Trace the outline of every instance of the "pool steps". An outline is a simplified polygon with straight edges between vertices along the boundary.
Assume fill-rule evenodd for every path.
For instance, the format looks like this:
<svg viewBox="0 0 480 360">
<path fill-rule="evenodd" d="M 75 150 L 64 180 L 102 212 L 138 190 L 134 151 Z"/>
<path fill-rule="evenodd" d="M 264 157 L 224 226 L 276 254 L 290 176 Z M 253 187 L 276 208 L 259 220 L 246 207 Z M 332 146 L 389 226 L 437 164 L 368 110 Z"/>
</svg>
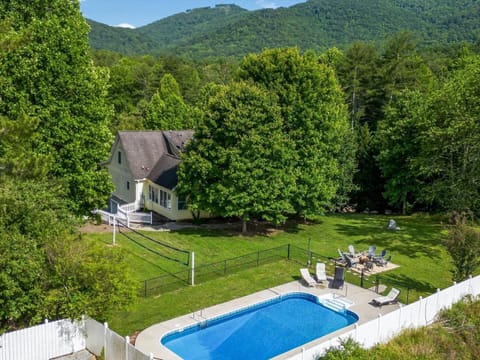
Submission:
<svg viewBox="0 0 480 360">
<path fill-rule="evenodd" d="M 322 305 L 331 309 L 338 312 L 340 311 L 342 312 L 346 310 L 346 309 L 354 304 L 353 302 L 345 298 L 332 298 L 334 297 L 330 298 L 319 299 L 319 301 Z"/>
</svg>

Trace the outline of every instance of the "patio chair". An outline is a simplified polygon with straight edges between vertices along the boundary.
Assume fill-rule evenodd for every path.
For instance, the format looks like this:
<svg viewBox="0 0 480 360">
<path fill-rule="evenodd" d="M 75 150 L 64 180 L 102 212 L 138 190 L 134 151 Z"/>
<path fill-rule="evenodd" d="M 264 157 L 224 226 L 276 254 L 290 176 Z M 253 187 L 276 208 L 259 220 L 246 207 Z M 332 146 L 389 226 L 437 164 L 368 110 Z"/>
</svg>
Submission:
<svg viewBox="0 0 480 360">
<path fill-rule="evenodd" d="M 348 246 L 349 254 L 353 257 L 357 256 L 357 254 L 355 252 L 354 246 L 352 245 L 350 245 Z"/>
<path fill-rule="evenodd" d="M 379 265 L 380 266 L 386 266 L 391 260 L 392 256 L 390 255 L 388 258 L 380 257 L 374 259 L 375 264 Z"/>
<path fill-rule="evenodd" d="M 348 267 L 355 267 L 359 264 L 359 260 L 358 258 L 354 258 L 350 256 L 347 254 L 343 254 L 343 255 Z"/>
<path fill-rule="evenodd" d="M 320 263 L 319 261 L 316 265 L 316 274 L 317 282 L 322 282 L 327 280 L 326 272 L 325 267 L 325 263 Z"/>
<path fill-rule="evenodd" d="M 375 256 L 376 247 L 375 245 L 371 245 L 368 250 L 368 255 L 370 258 L 374 258 Z"/>
<path fill-rule="evenodd" d="M 338 262 L 342 264 L 343 265 L 347 265 L 346 260 L 344 256 L 344 254 L 340 249 L 336 249 L 338 250 L 339 258 Z"/>
<path fill-rule="evenodd" d="M 308 286 L 313 287 L 317 284 L 317 283 L 310 274 L 307 268 L 301 268 L 300 271 L 301 275 L 303 279 L 307 284 Z"/>
<path fill-rule="evenodd" d="M 384 258 L 386 256 L 387 252 L 386 248 L 385 250 L 384 248 L 381 253 L 378 257 L 379 258 Z"/>
<path fill-rule="evenodd" d="M 345 270 L 345 268 L 341 267 L 335 267 L 335 271 L 334 276 L 332 283 L 332 288 L 337 289 L 343 288 L 344 284 Z"/>
<path fill-rule="evenodd" d="M 373 299 L 372 302 L 375 305 L 380 306 L 385 305 L 392 304 L 397 302 L 397 299 L 401 291 L 395 288 L 392 288 L 389 293 L 385 296 L 381 296 Z"/>
</svg>

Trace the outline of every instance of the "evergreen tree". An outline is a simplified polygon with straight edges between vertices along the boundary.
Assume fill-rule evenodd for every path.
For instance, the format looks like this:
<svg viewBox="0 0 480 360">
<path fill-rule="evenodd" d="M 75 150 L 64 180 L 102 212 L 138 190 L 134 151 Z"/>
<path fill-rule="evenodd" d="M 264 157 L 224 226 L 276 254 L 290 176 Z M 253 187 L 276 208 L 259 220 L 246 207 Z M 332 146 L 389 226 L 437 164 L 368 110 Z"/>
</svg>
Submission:
<svg viewBox="0 0 480 360">
<path fill-rule="evenodd" d="M 192 129 L 194 125 L 194 120 L 190 117 L 193 115 L 188 105 L 183 100 L 178 84 L 173 76 L 169 74 L 165 74 L 161 81 L 160 88 L 157 92 L 155 92 L 146 110 L 145 124 L 144 128 L 155 130 L 177 130 Z"/>
</svg>

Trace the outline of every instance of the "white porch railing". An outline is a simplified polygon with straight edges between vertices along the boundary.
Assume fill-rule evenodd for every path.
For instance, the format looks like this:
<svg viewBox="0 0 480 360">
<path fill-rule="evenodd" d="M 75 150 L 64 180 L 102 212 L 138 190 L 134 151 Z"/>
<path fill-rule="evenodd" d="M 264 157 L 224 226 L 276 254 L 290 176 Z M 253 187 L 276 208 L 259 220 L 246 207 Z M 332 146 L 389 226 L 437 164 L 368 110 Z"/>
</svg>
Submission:
<svg viewBox="0 0 480 360">
<path fill-rule="evenodd" d="M 136 203 L 130 203 L 128 204 L 119 205 L 119 208 L 126 212 L 127 213 L 134 212 L 140 208 L 137 208 Z"/>
<path fill-rule="evenodd" d="M 136 212 L 135 202 L 130 204 L 118 205 L 116 214 L 112 213 L 102 210 L 95 210 L 94 213 L 98 214 L 102 217 L 102 221 L 106 222 L 110 225 L 113 225 L 113 221 L 116 220 L 121 222 L 128 227 L 130 227 L 130 223 L 153 224 L 153 216 L 152 212 L 147 213 L 141 212 Z"/>
</svg>

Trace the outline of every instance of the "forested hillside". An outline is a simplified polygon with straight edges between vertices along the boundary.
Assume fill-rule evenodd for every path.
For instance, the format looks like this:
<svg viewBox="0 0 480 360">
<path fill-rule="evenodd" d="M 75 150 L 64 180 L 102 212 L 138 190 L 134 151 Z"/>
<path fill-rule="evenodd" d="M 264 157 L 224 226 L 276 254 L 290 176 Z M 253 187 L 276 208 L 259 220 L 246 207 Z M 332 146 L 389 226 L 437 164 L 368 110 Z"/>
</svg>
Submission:
<svg viewBox="0 0 480 360">
<path fill-rule="evenodd" d="M 253 52 L 258 52 L 266 48 L 297 46 L 302 50 L 309 49 L 324 50 L 333 46 L 344 48 L 355 41 L 366 41 L 380 43 L 388 36 L 406 30 L 413 32 L 424 47 L 438 42 L 447 43 L 462 41 L 475 42 L 480 36 L 480 5 L 477 1 L 459 0 L 455 1 L 385 0 L 311 0 L 288 8 L 268 9 L 248 11 L 233 5 L 218 5 L 213 8 L 200 8 L 166 18 L 137 29 L 123 29 L 101 26 L 97 23 L 91 22 L 90 42 L 93 48 L 110 50 L 130 54 L 174 54 L 182 56 L 188 56 L 193 59 L 232 56 L 237 58 Z"/>
</svg>

